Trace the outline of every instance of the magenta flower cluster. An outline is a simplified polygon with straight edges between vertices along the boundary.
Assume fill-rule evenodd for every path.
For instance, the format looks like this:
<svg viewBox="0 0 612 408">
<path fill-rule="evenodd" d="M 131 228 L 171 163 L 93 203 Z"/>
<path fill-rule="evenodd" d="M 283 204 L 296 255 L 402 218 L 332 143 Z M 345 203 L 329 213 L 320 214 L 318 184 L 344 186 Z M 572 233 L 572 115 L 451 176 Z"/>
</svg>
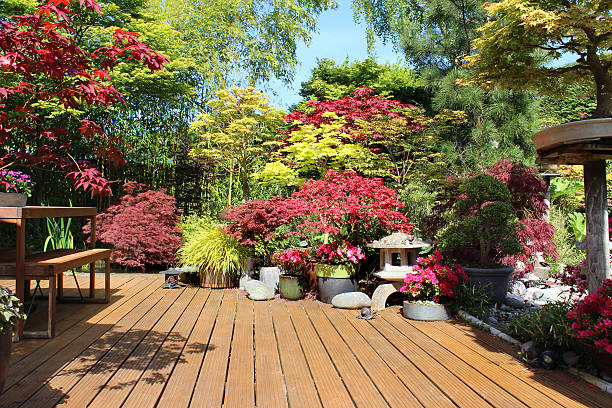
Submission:
<svg viewBox="0 0 612 408">
<path fill-rule="evenodd" d="M 303 273 L 306 268 L 308 264 L 308 254 L 304 251 L 293 249 L 289 249 L 287 250 L 279 251 L 274 253 L 273 257 L 278 263 L 287 273 L 291 273 L 296 274 Z"/>
<path fill-rule="evenodd" d="M 576 332 L 577 337 L 591 343 L 596 347 L 601 348 L 612 355 L 612 279 L 605 279 L 595 293 L 588 295 L 581 301 L 577 303 L 577 307 L 568 313 L 569 319 L 573 320 L 572 329 Z"/>
<path fill-rule="evenodd" d="M 399 290 L 407 294 L 411 300 L 423 300 L 439 302 L 441 297 L 454 298 L 454 289 L 461 280 L 467 279 L 464 270 L 458 265 L 450 266 L 443 263 L 443 257 L 439 251 L 435 250 L 432 254 L 425 258 L 421 257 L 417 259 L 417 263 L 413 268 L 413 272 L 407 273 L 404 282 L 404 286 Z"/>
<path fill-rule="evenodd" d="M 21 193 L 29 196 L 31 194 L 33 183 L 30 176 L 26 174 L 19 171 L 13 171 L 4 169 L 0 171 L 0 191 Z"/>
<path fill-rule="evenodd" d="M 332 243 L 324 244 L 319 246 L 317 255 L 323 258 L 324 262 L 335 264 L 342 264 L 350 262 L 356 264 L 361 260 L 365 259 L 365 255 L 360 247 L 352 245 L 350 242 L 346 241 L 342 244 L 339 244 L 336 240 Z"/>
</svg>

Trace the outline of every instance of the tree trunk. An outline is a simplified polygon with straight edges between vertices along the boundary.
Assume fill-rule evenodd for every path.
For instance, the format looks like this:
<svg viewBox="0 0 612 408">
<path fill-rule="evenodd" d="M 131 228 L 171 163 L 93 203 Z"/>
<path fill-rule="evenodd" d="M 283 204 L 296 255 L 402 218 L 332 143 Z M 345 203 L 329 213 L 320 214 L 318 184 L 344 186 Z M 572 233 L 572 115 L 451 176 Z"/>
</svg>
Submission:
<svg viewBox="0 0 612 408">
<path fill-rule="evenodd" d="M 242 189 L 243 194 L 242 201 L 244 202 L 250 200 L 250 189 L 248 181 L 248 175 L 246 171 L 242 169 L 240 171 L 240 181 Z"/>
<path fill-rule="evenodd" d="M 597 106 L 591 118 L 612 118 L 612 77 L 607 68 L 601 67 L 592 69 L 596 86 L 596 94 Z"/>
</svg>

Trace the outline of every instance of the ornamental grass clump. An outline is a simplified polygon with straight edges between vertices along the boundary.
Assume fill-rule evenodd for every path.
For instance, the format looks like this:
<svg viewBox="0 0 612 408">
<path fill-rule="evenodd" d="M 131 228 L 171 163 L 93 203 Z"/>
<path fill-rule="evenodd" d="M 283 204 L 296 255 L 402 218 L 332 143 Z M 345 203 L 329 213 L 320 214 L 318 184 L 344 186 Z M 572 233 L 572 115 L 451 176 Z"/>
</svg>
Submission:
<svg viewBox="0 0 612 408">
<path fill-rule="evenodd" d="M 603 350 L 608 353 L 612 354 L 612 279 L 605 279 L 595 293 L 591 293 L 582 300 L 576 303 L 576 308 L 568 312 L 567 316 L 573 321 L 571 325 L 577 337 L 585 342 Z"/>
<path fill-rule="evenodd" d="M 456 286 L 468 278 L 462 268 L 458 265 L 451 266 L 444 263 L 442 254 L 437 249 L 432 254 L 425 258 L 421 257 L 417 259 L 417 263 L 413 268 L 413 272 L 407 273 L 404 279 L 404 286 L 399 290 L 407 296 L 408 300 L 424 302 L 433 302 L 438 303 L 442 300 L 447 299 L 453 299 L 455 296 L 454 290 Z"/>
</svg>

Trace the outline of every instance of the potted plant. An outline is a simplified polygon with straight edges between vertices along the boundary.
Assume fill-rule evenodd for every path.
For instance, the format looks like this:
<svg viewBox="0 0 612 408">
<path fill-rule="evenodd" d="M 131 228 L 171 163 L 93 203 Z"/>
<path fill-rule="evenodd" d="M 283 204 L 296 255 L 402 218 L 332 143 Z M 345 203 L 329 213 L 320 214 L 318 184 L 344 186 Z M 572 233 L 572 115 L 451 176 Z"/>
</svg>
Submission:
<svg viewBox="0 0 612 408">
<path fill-rule="evenodd" d="M 13 171 L 4 169 L 0 171 L 0 206 L 17 207 L 22 207 L 26 205 L 27 199 L 31 194 L 33 183 L 29 175 L 18 171 Z"/>
<path fill-rule="evenodd" d="M 458 199 L 443 216 L 446 223 L 436 234 L 438 248 L 461 262 L 470 282 L 486 286 L 494 302 L 502 303 L 505 298 L 510 277 L 514 267 L 501 265 L 500 260 L 505 256 L 520 253 L 522 249 L 518 235 L 521 227 L 511 205 L 511 196 L 505 184 L 488 174 L 477 174 L 466 179 L 458 187 Z"/>
<path fill-rule="evenodd" d="M 330 169 L 323 180 L 308 180 L 282 204 L 283 210 L 295 224 L 294 233 L 309 240 L 318 251 L 313 257 L 319 292 L 322 301 L 329 303 L 335 294 L 358 290 L 356 275 L 358 262 L 365 257 L 361 249 L 368 241 L 379 238 L 393 231 L 412 232 L 413 225 L 398 209 L 404 206 L 398 200 L 394 190 L 384 186 L 381 179 L 361 177 L 350 171 L 339 173 Z"/>
<path fill-rule="evenodd" d="M 434 250 L 432 254 L 425 258 L 418 258 L 417 263 L 413 268 L 413 272 L 408 272 L 404 280 L 404 286 L 400 289 L 407 297 L 403 304 L 403 316 L 415 320 L 447 320 L 450 316 L 450 307 L 454 294 L 453 290 L 461 281 L 467 278 L 462 268 L 458 265 L 450 266 L 443 263 L 443 257 L 439 250 Z"/>
<path fill-rule="evenodd" d="M 593 356 L 593 360 L 598 368 L 609 376 L 612 375 L 612 279 L 605 279 L 595 292 L 590 294 L 580 301 L 576 303 L 576 308 L 568 312 L 569 319 L 574 321 L 571 326 L 577 337 L 584 344 L 585 344 Z"/>
<path fill-rule="evenodd" d="M 25 319 L 25 315 L 20 310 L 21 303 L 17 297 L 13 295 L 9 289 L 0 286 L 0 393 L 2 392 L 9 365 L 12 340 L 12 334 L 13 328 L 19 319 Z"/>
<path fill-rule="evenodd" d="M 182 247 L 178 250 L 177 255 L 181 266 L 199 266 L 201 286 L 213 288 L 226 288 L 235 286 L 237 279 L 246 267 L 246 261 L 249 254 L 247 248 L 239 244 L 236 239 L 225 233 L 224 226 L 211 221 L 198 226 L 195 230 L 190 233 L 188 238 Z"/>
<path fill-rule="evenodd" d="M 297 300 L 303 298 L 304 294 L 304 274 L 308 266 L 308 256 L 305 251 L 292 249 L 276 252 L 273 256 L 282 270 L 279 282 L 279 291 L 282 298 L 293 300 Z"/>
</svg>

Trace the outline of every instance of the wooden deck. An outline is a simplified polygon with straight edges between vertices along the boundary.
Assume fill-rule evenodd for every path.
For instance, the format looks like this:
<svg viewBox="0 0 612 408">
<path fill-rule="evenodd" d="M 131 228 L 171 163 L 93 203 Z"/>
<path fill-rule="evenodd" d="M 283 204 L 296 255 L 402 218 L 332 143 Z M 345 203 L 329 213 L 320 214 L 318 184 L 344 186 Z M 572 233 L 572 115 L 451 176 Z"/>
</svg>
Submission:
<svg viewBox="0 0 612 408">
<path fill-rule="evenodd" d="M 388 308 L 370 322 L 355 318 L 358 312 L 337 310 L 315 301 L 286 302 L 282 301 L 252 302 L 236 290 L 212 290 L 197 288 L 161 290 L 161 276 L 116 274 L 112 278 L 113 287 L 111 305 L 59 304 L 58 309 L 57 336 L 50 340 L 27 340 L 14 345 L 5 391 L 0 397 L 0 407 L 50 407 L 55 405 L 77 407 L 269 407 L 526 407 L 612 407 L 611 396 L 562 371 L 530 370 L 515 359 L 516 350 L 488 334 L 460 322 L 420 323 L 401 318 L 398 308 Z M 46 314 L 42 305 L 27 325 L 38 325 L 36 314 Z M 87 276 L 82 276 L 82 285 L 87 286 Z M 67 288 L 73 279 L 66 277 Z"/>
</svg>

